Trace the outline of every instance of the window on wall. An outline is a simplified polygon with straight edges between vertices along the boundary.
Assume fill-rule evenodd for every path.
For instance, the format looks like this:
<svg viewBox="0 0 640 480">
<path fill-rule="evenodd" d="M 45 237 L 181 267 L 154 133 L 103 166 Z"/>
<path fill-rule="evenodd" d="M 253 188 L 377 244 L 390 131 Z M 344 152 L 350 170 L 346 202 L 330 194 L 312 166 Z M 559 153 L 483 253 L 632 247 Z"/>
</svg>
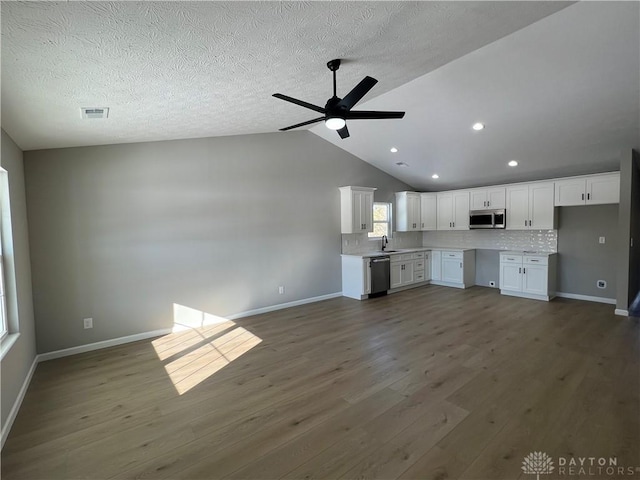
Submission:
<svg viewBox="0 0 640 480">
<path fill-rule="evenodd" d="M 383 235 L 390 236 L 391 228 L 391 204 L 385 203 L 375 202 L 373 206 L 373 232 L 368 233 L 369 238 L 381 238 Z"/>
<path fill-rule="evenodd" d="M 5 338 L 8 333 L 8 324 L 6 304 L 5 275 L 5 269 L 4 254 L 2 246 L 4 240 L 5 229 L 3 229 L 2 224 L 7 219 L 8 203 L 6 197 L 8 194 L 8 184 L 7 173 L 4 169 L 0 169 L 0 318 L 1 323 L 0 328 L 0 340 Z"/>
<path fill-rule="evenodd" d="M 6 308 L 5 287 L 4 274 L 4 265 L 2 253 L 0 245 L 0 308 L 1 324 L 0 339 L 4 338 L 8 333 L 7 311 Z"/>
</svg>

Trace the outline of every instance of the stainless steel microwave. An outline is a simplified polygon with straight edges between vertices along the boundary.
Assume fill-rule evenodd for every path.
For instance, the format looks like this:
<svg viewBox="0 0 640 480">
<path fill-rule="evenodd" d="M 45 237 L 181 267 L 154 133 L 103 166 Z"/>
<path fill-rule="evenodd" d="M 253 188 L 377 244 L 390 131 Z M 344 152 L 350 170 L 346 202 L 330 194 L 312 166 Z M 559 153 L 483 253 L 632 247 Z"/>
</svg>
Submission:
<svg viewBox="0 0 640 480">
<path fill-rule="evenodd" d="M 472 229 L 504 229 L 506 226 L 506 213 L 504 209 L 495 209 L 493 210 L 476 210 L 470 211 L 469 228 Z"/>
</svg>

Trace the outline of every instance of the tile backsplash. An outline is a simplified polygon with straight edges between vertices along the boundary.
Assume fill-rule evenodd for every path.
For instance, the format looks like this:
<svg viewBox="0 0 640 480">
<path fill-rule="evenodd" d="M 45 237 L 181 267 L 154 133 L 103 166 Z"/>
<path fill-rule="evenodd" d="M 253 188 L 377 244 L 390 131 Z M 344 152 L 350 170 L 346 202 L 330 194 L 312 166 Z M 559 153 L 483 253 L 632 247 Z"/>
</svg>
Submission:
<svg viewBox="0 0 640 480">
<path fill-rule="evenodd" d="M 397 249 L 418 247 L 422 246 L 439 247 L 472 248 L 496 250 L 529 250 L 550 253 L 557 252 L 557 230 L 531 230 L 527 231 L 505 230 L 462 230 L 456 231 L 402 232 L 395 232 L 389 240 L 387 249 Z M 369 239 L 367 234 L 342 234 L 342 254 L 360 254 L 380 250 L 381 244 L 381 239 Z"/>
<path fill-rule="evenodd" d="M 367 233 L 362 234 L 342 234 L 342 254 L 360 254 L 375 251 L 379 251 L 381 247 L 381 239 L 369 239 Z M 423 237 L 422 232 L 394 232 L 392 236 L 388 240 L 389 242 L 386 249 L 395 249 L 421 247 L 423 244 Z"/>
<path fill-rule="evenodd" d="M 440 247 L 445 246 L 454 247 L 501 250 L 529 250 L 550 253 L 557 252 L 557 230 L 531 230 L 527 231 L 505 230 L 462 230 L 458 231 L 433 231 L 423 232 L 422 245 L 427 246 Z"/>
</svg>

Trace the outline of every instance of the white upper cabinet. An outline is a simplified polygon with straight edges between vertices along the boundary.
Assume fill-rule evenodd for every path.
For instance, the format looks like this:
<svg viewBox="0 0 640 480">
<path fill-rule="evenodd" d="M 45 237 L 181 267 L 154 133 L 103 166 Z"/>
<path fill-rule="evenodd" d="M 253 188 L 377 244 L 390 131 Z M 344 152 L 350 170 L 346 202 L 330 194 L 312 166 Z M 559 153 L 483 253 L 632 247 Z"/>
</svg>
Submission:
<svg viewBox="0 0 640 480">
<path fill-rule="evenodd" d="M 586 180 L 586 191 L 587 193 L 586 204 L 615 204 L 620 202 L 620 175 L 618 171 L 614 173 L 589 176 Z"/>
<path fill-rule="evenodd" d="M 373 204 L 375 188 L 363 187 L 346 186 L 339 188 L 341 196 L 341 233 L 345 234 L 373 232 Z"/>
<path fill-rule="evenodd" d="M 542 183 L 522 184 L 511 186 L 506 188 L 506 213 L 507 221 L 506 228 L 512 230 L 547 229 L 553 229 L 555 217 L 554 204 L 554 183 L 549 182 Z"/>
<path fill-rule="evenodd" d="M 529 210 L 530 214 L 529 229 L 552 229 L 555 227 L 554 192 L 554 183 L 537 183 L 529 185 Z"/>
<path fill-rule="evenodd" d="M 439 193 L 437 196 L 437 230 L 452 230 L 453 206 L 453 193 Z"/>
<path fill-rule="evenodd" d="M 437 230 L 465 230 L 469 228 L 469 191 L 455 191 L 437 194 Z"/>
<path fill-rule="evenodd" d="M 396 192 L 396 231 L 404 232 L 421 230 L 421 197 L 420 193 L 412 192 Z"/>
<path fill-rule="evenodd" d="M 420 196 L 421 203 L 420 210 L 420 230 L 437 230 L 437 195 L 434 193 L 421 193 Z"/>
<path fill-rule="evenodd" d="M 556 180 L 555 185 L 555 206 L 571 206 L 601 204 L 612 204 L 619 203 L 620 176 L 618 171 L 613 173 L 602 174 Z"/>
<path fill-rule="evenodd" d="M 470 192 L 470 210 L 497 209 L 504 209 L 506 206 L 506 187 L 497 187 L 495 188 L 488 188 L 472 190 Z"/>
</svg>

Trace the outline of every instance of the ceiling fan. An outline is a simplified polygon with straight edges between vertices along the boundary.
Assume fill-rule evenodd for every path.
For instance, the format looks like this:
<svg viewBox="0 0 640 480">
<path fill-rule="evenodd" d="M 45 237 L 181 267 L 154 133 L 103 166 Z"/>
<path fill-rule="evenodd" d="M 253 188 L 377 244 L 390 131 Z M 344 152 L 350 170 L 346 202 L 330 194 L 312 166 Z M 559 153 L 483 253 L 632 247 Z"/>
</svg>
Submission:
<svg viewBox="0 0 640 480">
<path fill-rule="evenodd" d="M 278 93 L 272 95 L 275 97 L 299 105 L 322 114 L 323 116 L 301 123 L 280 129 L 281 132 L 323 121 L 329 129 L 336 130 L 342 139 L 350 137 L 346 122 L 348 120 L 373 119 L 399 119 L 404 117 L 405 112 L 376 111 L 355 111 L 351 110 L 373 87 L 378 81 L 368 75 L 343 98 L 336 97 L 336 71 L 340 68 L 341 59 L 335 59 L 328 62 L 327 66 L 333 73 L 333 97 L 329 98 L 324 108 Z"/>
</svg>

